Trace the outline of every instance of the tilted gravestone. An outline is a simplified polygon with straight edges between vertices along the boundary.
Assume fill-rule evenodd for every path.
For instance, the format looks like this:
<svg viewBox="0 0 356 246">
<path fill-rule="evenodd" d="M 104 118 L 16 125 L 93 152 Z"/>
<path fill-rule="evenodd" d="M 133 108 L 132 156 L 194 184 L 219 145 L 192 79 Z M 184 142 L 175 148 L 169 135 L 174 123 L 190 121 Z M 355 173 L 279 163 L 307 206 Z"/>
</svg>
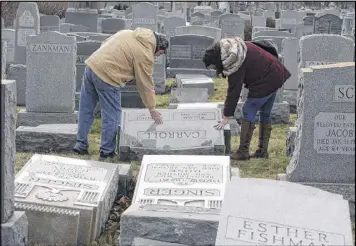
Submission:
<svg viewBox="0 0 356 246">
<path fill-rule="evenodd" d="M 205 65 L 202 60 L 205 50 L 214 42 L 214 38 L 198 35 L 181 35 L 177 36 L 171 37 L 170 42 L 170 64 L 167 70 L 167 78 L 174 78 L 176 74 L 182 73 L 189 74 L 204 74 L 211 77 L 215 74 L 215 71 L 210 70 L 206 69 Z"/>
<path fill-rule="evenodd" d="M 15 245 L 24 246 L 28 245 L 28 223 L 26 214 L 22 211 L 15 211 L 14 198 L 15 158 L 16 151 L 15 142 L 16 112 L 16 82 L 13 80 L 1 80 L 1 96 L 2 100 L 1 107 L 1 131 L 2 135 L 1 142 L 1 150 L 2 148 L 1 157 L 1 245 Z"/>
<path fill-rule="evenodd" d="M 40 17 L 40 32 L 55 31 L 59 31 L 59 17 L 56 15 L 45 15 Z"/>
<path fill-rule="evenodd" d="M 159 204 L 185 206 L 192 206 L 204 208 L 211 208 L 220 209 L 222 202 L 226 184 L 230 179 L 230 160 L 228 156 L 203 156 L 181 155 L 145 155 L 142 160 L 133 199 L 133 203 L 144 205 L 147 204 Z"/>
<path fill-rule="evenodd" d="M 31 36 L 28 38 L 27 53 L 27 59 L 28 63 L 27 68 L 26 91 L 26 110 L 21 110 L 18 115 L 18 125 L 29 126 L 36 126 L 42 124 L 76 123 L 77 118 L 77 114 L 74 110 L 75 102 L 76 66 L 75 68 L 76 58 L 76 42 L 74 37 L 68 37 L 64 34 L 57 32 L 46 32 L 36 36 Z"/>
<path fill-rule="evenodd" d="M 286 182 L 260 179 L 242 178 L 233 178 L 227 185 L 221 212 L 215 245 L 296 245 L 352 245 L 352 233 L 347 202 L 338 195 L 332 194 L 315 188 Z"/>
<path fill-rule="evenodd" d="M 145 2 L 141 2 L 132 6 L 132 24 L 131 29 L 135 29 L 138 27 L 142 27 L 150 29 L 153 31 L 157 31 L 158 15 L 158 6 L 155 5 L 150 3 Z"/>
<path fill-rule="evenodd" d="M 16 64 L 26 64 L 26 54 L 27 40 L 29 35 L 36 35 L 40 33 L 40 21 L 39 12 L 38 8 L 37 3 L 27 2 L 20 2 L 19 6 L 16 13 L 15 28 L 16 32 L 15 43 L 15 55 L 14 59 Z"/>
<path fill-rule="evenodd" d="M 213 128 L 221 118 L 221 109 L 211 109 L 197 110 L 193 109 L 181 110 L 163 109 L 158 111 L 162 114 L 163 124 L 159 125 L 155 124 L 149 113 L 146 109 L 138 109 L 136 110 L 123 110 L 121 124 L 119 153 L 122 160 L 142 159 L 142 156 L 146 154 L 165 154 L 170 155 L 174 154 L 215 155 L 224 155 L 225 151 L 224 136 L 223 131 L 218 131 Z"/>
<path fill-rule="evenodd" d="M 115 200 L 118 188 L 119 176 L 119 166 L 115 164 L 93 161 L 89 161 L 70 158 L 47 155 L 41 155 L 35 154 L 20 171 L 16 176 L 15 183 L 15 208 L 26 212 L 29 222 L 29 237 L 33 243 L 54 245 L 67 243 L 73 245 L 83 245 L 97 239 L 104 228 L 112 206 Z"/>
</svg>

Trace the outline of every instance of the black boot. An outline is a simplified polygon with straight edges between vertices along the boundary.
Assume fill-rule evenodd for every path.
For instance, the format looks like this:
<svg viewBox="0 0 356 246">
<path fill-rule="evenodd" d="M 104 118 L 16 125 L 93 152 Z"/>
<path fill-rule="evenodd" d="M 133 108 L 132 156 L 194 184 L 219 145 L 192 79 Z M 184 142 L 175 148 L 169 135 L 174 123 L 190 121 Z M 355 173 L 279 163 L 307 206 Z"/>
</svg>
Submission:
<svg viewBox="0 0 356 246">
<path fill-rule="evenodd" d="M 259 143 L 258 148 L 255 153 L 250 157 L 252 158 L 268 158 L 268 146 L 272 128 L 270 123 L 263 123 L 261 122 L 259 126 Z"/>
<path fill-rule="evenodd" d="M 229 157 L 233 160 L 246 160 L 250 159 L 249 149 L 250 147 L 250 143 L 252 138 L 253 132 L 255 128 L 254 123 L 251 122 L 246 120 L 242 120 L 241 130 L 240 139 L 240 145 L 237 151 L 236 151 Z"/>
</svg>

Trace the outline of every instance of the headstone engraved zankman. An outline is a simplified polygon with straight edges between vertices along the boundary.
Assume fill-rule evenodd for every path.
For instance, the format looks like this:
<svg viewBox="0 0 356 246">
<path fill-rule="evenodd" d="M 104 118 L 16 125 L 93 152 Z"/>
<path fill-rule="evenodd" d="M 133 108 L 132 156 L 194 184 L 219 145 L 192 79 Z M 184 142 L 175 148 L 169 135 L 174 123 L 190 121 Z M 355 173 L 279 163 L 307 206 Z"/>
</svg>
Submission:
<svg viewBox="0 0 356 246">
<path fill-rule="evenodd" d="M 180 206 L 190 206 L 220 209 L 223 198 L 226 182 L 230 181 L 230 162 L 228 156 L 212 156 L 158 155 L 145 155 L 142 161 L 138 181 L 133 199 L 134 203 L 145 204 L 177 205 Z"/>
<path fill-rule="evenodd" d="M 93 161 L 78 160 L 76 159 L 36 154 L 30 160 L 21 170 L 17 175 L 15 181 L 15 209 L 26 211 L 29 221 L 29 237 L 33 243 L 45 244 L 66 243 L 77 245 L 87 244 L 98 237 L 103 229 L 116 195 L 117 193 L 119 174 L 118 166 L 112 164 Z"/>
</svg>

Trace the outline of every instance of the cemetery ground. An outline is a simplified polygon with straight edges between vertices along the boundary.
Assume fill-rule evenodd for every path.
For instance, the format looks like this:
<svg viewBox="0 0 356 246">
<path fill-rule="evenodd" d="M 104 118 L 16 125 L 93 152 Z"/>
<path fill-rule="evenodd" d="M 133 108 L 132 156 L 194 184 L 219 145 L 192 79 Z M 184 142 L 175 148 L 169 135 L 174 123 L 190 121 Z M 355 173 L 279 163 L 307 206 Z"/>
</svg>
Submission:
<svg viewBox="0 0 356 246">
<path fill-rule="evenodd" d="M 286 137 L 289 127 L 294 126 L 296 118 L 296 114 L 291 114 L 289 124 L 275 124 L 272 131 L 269 146 L 269 159 L 253 159 L 246 161 L 237 161 L 231 160 L 231 166 L 239 168 L 241 177 L 245 177 L 271 179 L 276 179 L 276 175 L 280 173 L 284 173 L 290 161 L 290 157 L 286 156 Z M 90 155 L 65 154 L 49 153 L 50 154 L 59 156 L 99 161 L 99 154 L 101 127 L 101 119 L 95 119 L 89 137 L 90 144 L 89 149 Z M 117 240 L 120 232 L 119 225 L 119 218 L 113 217 L 111 225 L 107 231 L 103 233 L 97 241 L 91 243 L 90 246 L 99 245 L 105 246 L 110 245 L 117 245 Z M 215 93 L 209 97 L 209 102 L 224 102 L 227 88 L 227 79 L 214 78 L 215 89 Z M 157 95 L 156 100 L 158 109 L 168 108 L 170 98 L 171 88 L 175 86 L 175 79 L 167 79 L 166 92 L 161 95 Z M 28 153 L 16 152 L 16 162 L 15 171 L 18 172 L 24 166 L 34 153 Z M 114 206 L 120 215 L 130 204 L 129 200 L 122 199 L 115 202 Z M 258 123 L 252 138 L 250 150 L 252 154 L 257 148 L 258 144 Z M 239 136 L 231 136 L 231 143 L 232 151 L 236 150 L 239 144 Z M 131 162 L 133 169 L 134 178 L 138 173 L 140 165 L 139 161 Z M 108 158 L 105 162 L 119 163 L 118 158 Z M 352 224 L 354 246 L 355 244 L 355 223 Z M 17 107 L 18 112 L 23 107 Z"/>
</svg>

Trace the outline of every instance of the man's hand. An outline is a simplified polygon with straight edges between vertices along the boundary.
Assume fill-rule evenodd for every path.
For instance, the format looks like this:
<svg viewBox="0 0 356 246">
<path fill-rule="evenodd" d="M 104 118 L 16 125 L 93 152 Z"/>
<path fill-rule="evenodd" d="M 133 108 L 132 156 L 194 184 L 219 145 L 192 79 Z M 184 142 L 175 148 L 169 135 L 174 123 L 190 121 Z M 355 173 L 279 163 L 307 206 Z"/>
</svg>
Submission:
<svg viewBox="0 0 356 246">
<path fill-rule="evenodd" d="M 226 124 L 227 124 L 230 117 L 223 116 L 225 117 L 220 121 L 217 123 L 220 123 L 214 126 L 217 130 L 222 130 L 224 129 Z"/>
<path fill-rule="evenodd" d="M 152 118 L 155 122 L 157 124 L 163 124 L 163 121 L 160 113 L 156 110 L 151 110 L 150 113 Z"/>
</svg>

